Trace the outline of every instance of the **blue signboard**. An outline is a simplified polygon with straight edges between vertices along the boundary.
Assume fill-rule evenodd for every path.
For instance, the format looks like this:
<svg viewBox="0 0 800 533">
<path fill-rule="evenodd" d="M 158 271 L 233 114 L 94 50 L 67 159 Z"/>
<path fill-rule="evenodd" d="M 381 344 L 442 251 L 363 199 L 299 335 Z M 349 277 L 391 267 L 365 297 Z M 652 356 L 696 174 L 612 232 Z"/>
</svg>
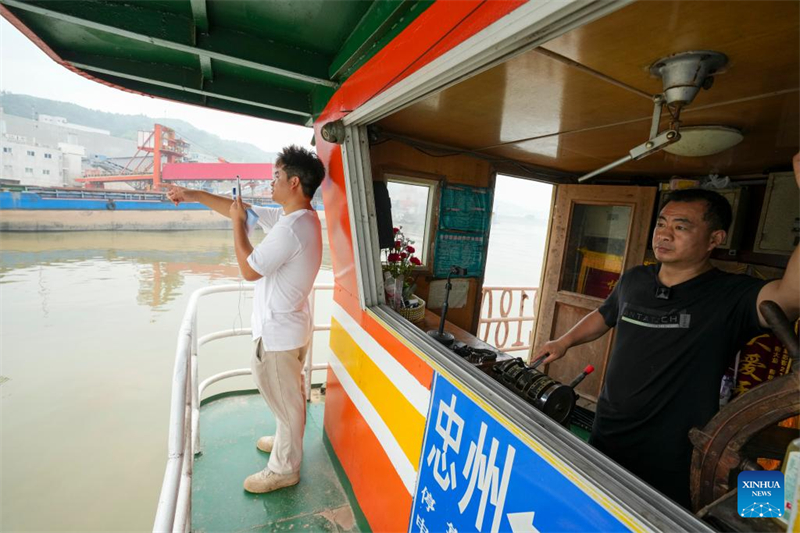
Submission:
<svg viewBox="0 0 800 533">
<path fill-rule="evenodd" d="M 434 378 L 429 416 L 427 420 L 421 461 L 408 532 L 420 533 L 496 532 L 608 532 L 629 531 L 625 525 L 479 406 L 437 373 Z"/>
</svg>

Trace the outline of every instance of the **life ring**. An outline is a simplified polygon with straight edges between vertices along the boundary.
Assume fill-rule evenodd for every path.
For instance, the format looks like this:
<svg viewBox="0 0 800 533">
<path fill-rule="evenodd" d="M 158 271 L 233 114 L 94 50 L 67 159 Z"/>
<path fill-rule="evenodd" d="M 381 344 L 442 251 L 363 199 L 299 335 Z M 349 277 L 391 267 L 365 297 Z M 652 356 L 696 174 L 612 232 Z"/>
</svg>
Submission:
<svg viewBox="0 0 800 533">
<path fill-rule="evenodd" d="M 110 211 L 114 211 L 116 209 L 116 205 L 114 201 L 112 200 L 108 200 L 106 207 L 106 209 Z"/>
</svg>

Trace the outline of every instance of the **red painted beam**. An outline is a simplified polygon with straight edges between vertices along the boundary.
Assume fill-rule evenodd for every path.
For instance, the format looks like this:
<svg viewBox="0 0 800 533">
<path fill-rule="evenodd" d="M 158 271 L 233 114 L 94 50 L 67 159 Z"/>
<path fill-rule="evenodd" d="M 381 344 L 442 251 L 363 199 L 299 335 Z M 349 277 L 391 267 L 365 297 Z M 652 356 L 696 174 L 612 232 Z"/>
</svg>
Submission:
<svg viewBox="0 0 800 533">
<path fill-rule="evenodd" d="M 273 172 L 273 163 L 249 163 L 245 164 L 229 163 L 173 163 L 164 165 L 160 181 L 195 180 L 204 180 L 227 181 L 235 180 L 238 175 L 242 180 L 251 181 L 271 181 Z M 84 183 L 119 182 L 132 181 L 153 181 L 153 174 L 137 174 L 135 175 L 109 175 L 78 178 L 76 181 Z"/>
<path fill-rule="evenodd" d="M 273 164 L 269 163 L 174 163 L 164 165 L 161 178 L 166 181 L 183 180 L 235 180 L 238 175 L 241 179 L 250 181 L 259 180 L 267 181 L 272 179 L 273 173 Z"/>
</svg>

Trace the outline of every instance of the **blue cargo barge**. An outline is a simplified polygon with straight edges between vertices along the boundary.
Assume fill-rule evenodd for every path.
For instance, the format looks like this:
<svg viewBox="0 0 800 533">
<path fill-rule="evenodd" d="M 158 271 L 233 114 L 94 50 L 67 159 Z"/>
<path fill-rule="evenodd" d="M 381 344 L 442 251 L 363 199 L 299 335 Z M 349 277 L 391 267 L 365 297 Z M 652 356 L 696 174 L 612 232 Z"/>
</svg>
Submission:
<svg viewBox="0 0 800 533">
<path fill-rule="evenodd" d="M 164 210 L 169 211 L 210 210 L 200 203 L 184 203 L 177 206 L 167 199 L 166 194 L 155 192 L 138 192 L 64 189 L 30 189 L 18 191 L 0 191 L 0 210 L 111 210 Z M 276 204 L 256 198 L 248 198 L 248 202 L 260 205 L 278 207 Z"/>
<path fill-rule="evenodd" d="M 0 231 L 81 231 L 104 230 L 177 230 L 222 229 L 230 228 L 230 221 L 199 203 L 183 203 L 176 206 L 161 192 L 119 191 L 49 188 L 20 187 L 0 190 Z M 270 207 L 279 207 L 265 198 L 245 198 L 248 203 Z M 318 210 L 322 207 L 314 205 Z"/>
</svg>

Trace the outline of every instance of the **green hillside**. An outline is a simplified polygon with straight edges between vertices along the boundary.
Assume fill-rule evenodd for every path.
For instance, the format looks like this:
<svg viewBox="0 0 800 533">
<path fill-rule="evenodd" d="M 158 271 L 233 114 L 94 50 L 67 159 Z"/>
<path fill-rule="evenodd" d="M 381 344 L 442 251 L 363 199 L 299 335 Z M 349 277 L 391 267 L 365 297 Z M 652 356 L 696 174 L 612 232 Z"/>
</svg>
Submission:
<svg viewBox="0 0 800 533">
<path fill-rule="evenodd" d="M 0 96 L 0 105 L 5 113 L 26 118 L 36 119 L 36 113 L 64 117 L 71 123 L 108 130 L 112 136 L 135 140 L 138 130 L 152 130 L 154 118 L 143 115 L 129 115 L 92 110 L 75 104 L 39 98 L 26 95 L 3 92 Z M 166 119 L 158 119 L 159 123 L 174 129 L 192 144 L 192 149 L 209 155 L 221 157 L 231 162 L 268 162 L 274 160 L 275 154 L 267 152 L 251 144 L 221 139 L 219 136 L 199 129 L 184 120 Z"/>
</svg>

